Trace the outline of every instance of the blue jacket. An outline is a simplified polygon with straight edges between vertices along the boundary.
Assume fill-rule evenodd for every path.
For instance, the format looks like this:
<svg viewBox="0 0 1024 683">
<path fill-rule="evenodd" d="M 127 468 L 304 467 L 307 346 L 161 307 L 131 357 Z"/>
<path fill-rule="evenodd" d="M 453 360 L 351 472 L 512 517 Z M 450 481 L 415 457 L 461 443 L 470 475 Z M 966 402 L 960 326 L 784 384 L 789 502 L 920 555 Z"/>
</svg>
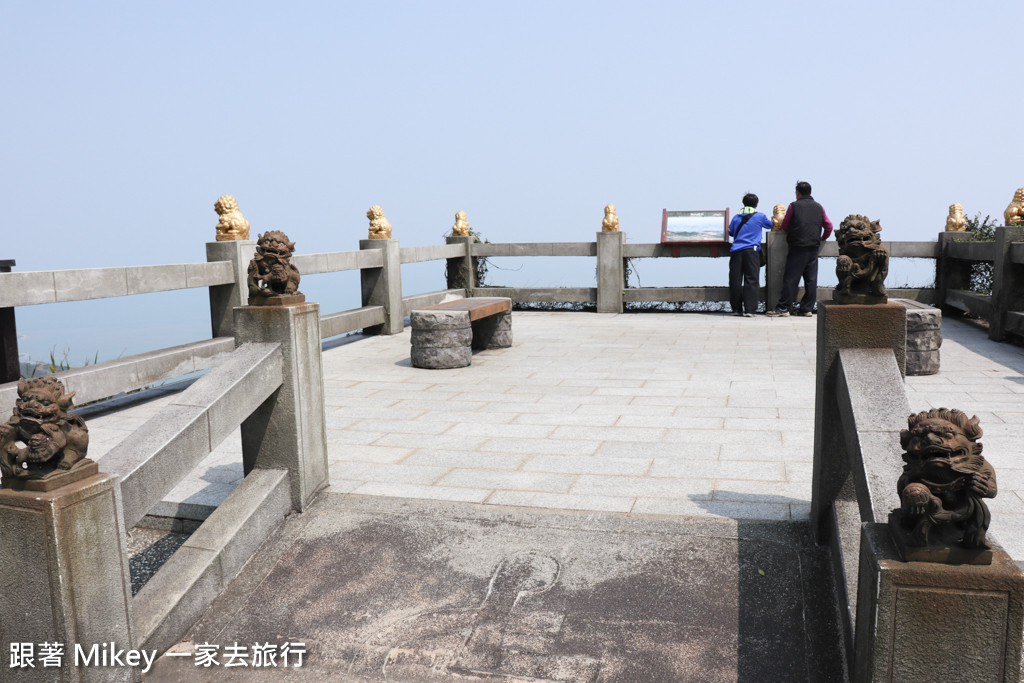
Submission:
<svg viewBox="0 0 1024 683">
<path fill-rule="evenodd" d="M 762 238 L 762 230 L 771 230 L 772 222 L 765 214 L 761 213 L 750 207 L 744 207 L 741 212 L 734 216 L 730 222 L 729 229 L 729 234 L 734 240 L 731 247 L 730 252 L 734 252 L 752 248 L 759 251 Z M 753 213 L 740 230 L 739 227 L 744 215 Z"/>
</svg>

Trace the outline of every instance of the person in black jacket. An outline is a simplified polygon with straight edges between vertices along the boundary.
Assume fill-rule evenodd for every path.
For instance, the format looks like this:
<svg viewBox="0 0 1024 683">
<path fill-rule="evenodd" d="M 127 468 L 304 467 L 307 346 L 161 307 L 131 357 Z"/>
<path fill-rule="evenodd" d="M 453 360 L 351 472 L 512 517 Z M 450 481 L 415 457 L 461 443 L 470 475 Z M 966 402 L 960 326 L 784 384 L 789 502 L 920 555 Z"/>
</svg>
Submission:
<svg viewBox="0 0 1024 683">
<path fill-rule="evenodd" d="M 790 307 L 795 297 L 800 279 L 803 278 L 805 293 L 799 304 L 799 316 L 812 317 L 816 299 L 819 246 L 833 233 L 833 226 L 824 209 L 811 195 L 811 185 L 803 180 L 796 184 L 796 201 L 790 204 L 780 227 L 787 233 L 788 251 L 783 279 L 782 293 L 774 311 L 766 312 L 769 317 L 786 317 L 790 315 Z"/>
</svg>

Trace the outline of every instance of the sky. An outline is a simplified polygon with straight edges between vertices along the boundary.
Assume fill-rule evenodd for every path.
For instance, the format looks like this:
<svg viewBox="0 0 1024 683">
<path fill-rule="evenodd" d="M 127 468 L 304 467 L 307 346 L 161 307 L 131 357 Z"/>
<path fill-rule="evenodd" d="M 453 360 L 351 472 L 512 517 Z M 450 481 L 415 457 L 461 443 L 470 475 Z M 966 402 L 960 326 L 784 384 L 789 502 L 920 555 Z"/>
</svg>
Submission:
<svg viewBox="0 0 1024 683">
<path fill-rule="evenodd" d="M 255 232 L 283 229 L 304 253 L 357 249 L 367 232 L 366 209 L 381 204 L 403 247 L 441 243 L 459 209 L 492 242 L 593 241 L 607 203 L 615 203 L 628 242 L 657 242 L 662 209 L 737 209 L 745 191 L 758 193 L 763 211 L 792 200 L 796 180 L 807 180 L 835 223 L 853 212 L 881 220 L 885 240 L 934 240 L 953 201 L 963 203 L 965 215 L 999 216 L 1024 180 L 1022 2 L 881 2 L 475 2 L 54 2 L 0 3 L 0 119 L 3 258 L 15 258 L 19 271 L 204 261 L 218 219 L 212 205 L 221 194 L 233 194 Z M 210 335 L 204 290 L 18 309 L 22 348 L 35 356 L 70 345 L 73 358 L 133 353 Z M 514 260 L 496 263 L 491 284 L 593 286 L 593 261 L 555 269 Z M 359 306 L 355 273 L 304 279 L 304 292 L 328 311 Z M 441 264 L 403 267 L 406 294 L 443 289 Z M 642 284 L 725 284 L 724 259 L 707 281 L 685 281 L 690 265 L 665 264 Z"/>
</svg>

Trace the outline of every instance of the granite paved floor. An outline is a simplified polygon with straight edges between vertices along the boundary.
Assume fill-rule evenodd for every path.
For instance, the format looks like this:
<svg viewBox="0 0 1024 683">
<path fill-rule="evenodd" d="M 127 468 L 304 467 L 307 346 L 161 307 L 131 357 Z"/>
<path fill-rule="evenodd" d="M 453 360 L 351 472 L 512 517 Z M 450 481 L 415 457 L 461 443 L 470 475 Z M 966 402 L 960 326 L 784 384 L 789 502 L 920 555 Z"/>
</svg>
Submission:
<svg viewBox="0 0 1024 683">
<path fill-rule="evenodd" d="M 324 351 L 331 490 L 361 494 L 562 509 L 780 520 L 806 518 L 809 510 L 813 428 L 815 318 L 738 318 L 720 314 L 601 314 L 561 312 L 517 312 L 514 316 L 515 345 L 509 349 L 477 352 L 470 367 L 443 371 L 417 370 L 409 365 L 409 333 L 359 339 Z M 994 534 L 1018 560 L 1024 555 L 1024 462 L 1018 458 L 1024 415 L 1024 348 L 987 341 L 985 333 L 959 321 L 945 321 L 940 375 L 906 378 L 911 408 L 956 407 L 981 417 L 986 454 L 999 474 L 1000 495 L 992 502 Z M 169 495 L 169 500 L 216 505 L 242 478 L 238 434 L 223 442 L 198 470 Z M 100 455 L 160 407 L 158 401 L 90 420 L 93 454 Z"/>
</svg>

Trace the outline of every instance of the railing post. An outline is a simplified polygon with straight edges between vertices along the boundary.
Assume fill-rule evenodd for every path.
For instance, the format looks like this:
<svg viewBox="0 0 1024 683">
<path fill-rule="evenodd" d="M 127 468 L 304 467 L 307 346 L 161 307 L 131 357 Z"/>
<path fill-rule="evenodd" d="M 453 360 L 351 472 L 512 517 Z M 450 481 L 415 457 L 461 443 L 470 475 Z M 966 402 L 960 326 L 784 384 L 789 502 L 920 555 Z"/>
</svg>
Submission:
<svg viewBox="0 0 1024 683">
<path fill-rule="evenodd" d="M 1010 259 L 1010 248 L 1013 242 L 1024 242 L 1024 226 L 996 227 L 996 252 L 993 264 L 993 274 L 991 298 L 992 310 L 989 326 L 989 338 L 1000 342 L 1006 338 L 1006 312 L 1024 309 L 1024 265 L 1013 263 Z"/>
<path fill-rule="evenodd" d="M 453 235 L 446 238 L 446 244 L 463 244 L 465 249 L 464 256 L 447 259 L 447 276 L 446 288 L 451 289 L 466 289 L 466 297 L 472 296 L 472 291 L 477 285 L 475 278 L 476 274 L 472 254 L 472 246 L 475 238 L 471 236 L 463 236 Z"/>
<path fill-rule="evenodd" d="M 248 304 L 247 277 L 247 268 L 255 253 L 255 241 L 251 240 L 214 241 L 206 244 L 207 262 L 231 261 L 235 280 L 233 284 L 219 285 L 209 287 L 210 312 L 213 337 L 234 336 L 234 324 L 233 309 L 238 306 L 244 306 Z"/>
<path fill-rule="evenodd" d="M 360 249 L 382 249 L 383 264 L 382 268 L 365 268 L 360 271 L 362 290 L 362 306 L 382 306 L 385 311 L 385 323 L 363 329 L 366 334 L 400 334 L 404 328 L 404 319 L 402 301 L 400 247 L 398 239 L 365 239 L 359 241 Z"/>
<path fill-rule="evenodd" d="M 311 503 L 316 493 L 328 484 L 328 472 L 319 314 L 319 303 L 302 303 L 291 305 L 244 306 L 234 309 L 234 320 L 236 348 L 247 342 L 276 342 L 282 346 L 282 385 L 241 424 L 243 467 L 246 474 L 256 468 L 288 469 L 291 481 L 292 508 L 301 512 Z"/>
<path fill-rule="evenodd" d="M 786 259 L 788 252 L 788 245 L 785 232 L 777 231 L 771 231 L 766 234 L 765 305 L 765 311 L 769 312 L 775 309 L 781 296 Z"/>
<path fill-rule="evenodd" d="M 111 642 L 119 651 L 136 648 L 129 565 L 118 476 L 101 473 L 47 492 L 0 489 L 0 571 L 6 578 L 0 619 L 4 680 L 49 681 L 139 681 L 140 667 L 99 667 L 99 651 L 109 652 Z M 12 645 L 25 644 L 34 647 L 34 668 L 9 668 Z M 63 644 L 59 668 L 43 668 L 39 649 L 41 643 Z M 84 667 L 75 652 L 79 649 L 98 667 Z"/>
<path fill-rule="evenodd" d="M 621 313 L 623 309 L 624 272 L 623 249 L 625 235 L 622 231 L 606 232 L 597 232 L 597 313 Z"/>
<path fill-rule="evenodd" d="M 973 241 L 973 233 L 961 231 L 946 231 L 938 234 L 937 240 L 936 275 L 936 304 L 942 311 L 943 315 L 962 315 L 962 310 L 946 305 L 947 291 L 952 290 L 965 290 L 969 287 L 971 262 L 950 258 L 948 245 L 955 241 Z"/>
<path fill-rule="evenodd" d="M 0 308 L 0 383 L 15 381 L 20 377 L 20 367 L 17 337 L 15 311 L 14 307 Z M 11 272 L 12 267 L 16 265 L 15 260 L 0 260 L 0 273 L 7 273 Z"/>
</svg>

